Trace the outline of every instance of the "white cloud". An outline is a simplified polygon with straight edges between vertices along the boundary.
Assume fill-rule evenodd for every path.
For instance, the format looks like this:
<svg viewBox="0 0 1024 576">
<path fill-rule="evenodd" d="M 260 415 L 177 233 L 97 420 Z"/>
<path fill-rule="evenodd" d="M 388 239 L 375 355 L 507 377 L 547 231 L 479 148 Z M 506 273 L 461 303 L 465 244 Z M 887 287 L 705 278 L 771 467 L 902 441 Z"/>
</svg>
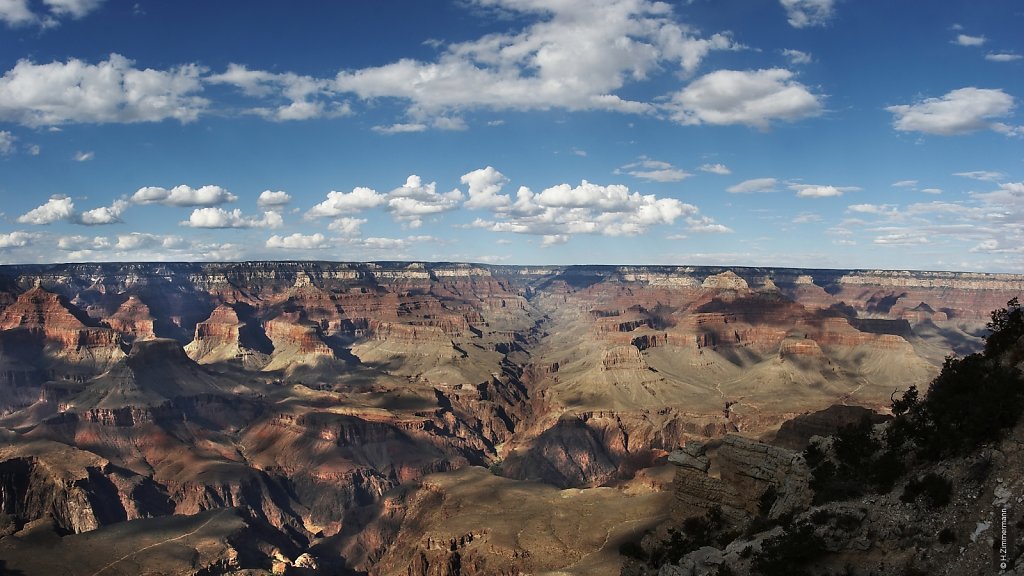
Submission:
<svg viewBox="0 0 1024 576">
<path fill-rule="evenodd" d="M 673 120 L 685 125 L 706 124 L 724 125 L 741 124 L 765 129 L 774 121 L 793 121 L 821 114 L 822 106 L 819 97 L 813 94 L 802 84 L 792 79 L 793 73 L 785 69 L 775 68 L 752 71 L 718 70 L 699 78 L 674 95 L 667 106 Z"/>
<path fill-rule="evenodd" d="M 912 245 L 929 244 L 930 242 L 926 236 L 913 233 L 905 233 L 901 232 L 878 236 L 872 241 L 876 244 L 901 246 Z"/>
<path fill-rule="evenodd" d="M 60 221 L 90 226 L 95 225 L 105 225 L 121 222 L 120 216 L 129 204 L 124 200 L 116 200 L 110 207 L 101 207 L 78 213 L 71 198 L 63 196 L 53 196 L 46 203 L 17 218 L 18 223 L 41 225 L 51 224 Z"/>
<path fill-rule="evenodd" d="M 528 2 L 520 0 L 475 0 L 477 5 L 513 13 L 520 22 L 529 18 L 532 22 L 519 29 L 489 34 L 478 39 L 447 45 L 435 62 L 405 59 L 381 66 L 341 72 L 336 77 L 337 90 L 354 93 L 364 100 L 390 97 L 408 101 L 411 124 L 379 127 L 379 131 L 394 132 L 401 125 L 426 129 L 424 119 L 451 111 L 481 108 L 496 110 L 528 110 L 558 108 L 573 110 L 610 110 L 639 113 L 652 111 L 650 104 L 622 99 L 614 93 L 628 83 L 645 80 L 651 74 L 672 66 L 691 74 L 710 51 L 739 48 L 727 35 L 718 34 L 702 39 L 692 29 L 675 21 L 669 4 L 647 0 L 616 0 L 605 2 Z"/>
<path fill-rule="evenodd" d="M 305 215 L 306 219 L 313 219 L 323 217 L 335 217 L 361 211 L 383 205 L 388 201 L 386 196 L 366 187 L 356 187 L 350 192 L 346 193 L 335 191 L 328 192 L 326 199 L 309 210 Z"/>
<path fill-rule="evenodd" d="M 861 214 L 882 215 L 888 215 L 896 212 L 895 206 L 886 204 L 879 205 L 867 203 L 861 204 L 849 205 L 847 209 L 850 212 Z"/>
<path fill-rule="evenodd" d="M 19 231 L 8 233 L 0 233 L 0 250 L 5 250 L 13 248 L 19 248 L 28 246 L 37 238 L 36 234 Z"/>
<path fill-rule="evenodd" d="M 925 188 L 920 190 L 921 192 L 931 194 L 940 194 L 942 193 L 942 189 L 938 188 Z"/>
<path fill-rule="evenodd" d="M 123 235 L 119 235 L 114 248 L 118 250 L 131 251 L 158 247 L 163 245 L 164 237 L 152 234 L 135 232 Z"/>
<path fill-rule="evenodd" d="M 283 191 L 276 191 L 264 190 L 259 196 L 257 200 L 257 206 L 262 209 L 275 210 L 280 210 L 292 200 L 291 195 Z"/>
<path fill-rule="evenodd" d="M 115 200 L 111 206 L 107 207 L 101 207 L 86 211 L 77 216 L 76 222 L 85 225 L 104 225 L 117 223 L 121 222 L 121 215 L 130 203 L 124 200 Z"/>
<path fill-rule="evenodd" d="M 135 192 L 131 198 L 132 202 L 139 204 L 160 204 L 183 207 L 214 206 L 234 201 L 238 198 L 220 186 L 208 185 L 195 189 L 183 184 L 169 190 L 161 187 L 144 187 Z"/>
<path fill-rule="evenodd" d="M 235 209 L 230 212 L 218 207 L 195 208 L 190 216 L 189 220 L 180 222 L 181 226 L 196 228 L 221 229 L 232 228 L 268 228 L 275 229 L 283 226 L 283 219 L 279 212 L 271 211 L 265 212 L 262 218 L 243 215 L 240 209 Z"/>
<path fill-rule="evenodd" d="M 1023 57 L 1019 54 L 1010 52 L 1004 52 L 1002 53 L 990 53 L 986 54 L 985 59 L 989 61 L 998 62 L 1010 62 L 1019 60 Z"/>
<path fill-rule="evenodd" d="M 1013 97 L 998 89 L 979 89 L 972 86 L 951 91 L 940 98 L 929 98 L 911 105 L 890 106 L 885 109 L 895 114 L 894 126 L 897 131 L 915 131 L 929 134 L 944 135 L 960 135 L 984 129 L 991 129 L 994 125 L 988 120 L 1009 115 L 1015 104 Z"/>
<path fill-rule="evenodd" d="M 4 156 L 13 154 L 15 150 L 15 143 L 17 139 L 10 131 L 0 131 L 0 156 Z"/>
<path fill-rule="evenodd" d="M 990 182 L 999 180 L 1005 178 L 1006 175 L 997 171 L 969 171 L 963 172 L 954 173 L 953 175 L 972 179 L 982 181 L 988 181 Z"/>
<path fill-rule="evenodd" d="M 812 62 L 812 58 L 810 54 L 799 50 L 791 49 L 786 49 L 781 51 L 785 57 L 789 59 L 790 63 L 794 65 L 802 65 Z"/>
<path fill-rule="evenodd" d="M 31 24 L 37 22 L 37 17 L 31 10 L 28 5 L 28 0 L 0 0 L 0 21 L 4 22 L 9 26 L 17 26 Z"/>
<path fill-rule="evenodd" d="M 490 166 L 475 170 L 461 176 L 460 182 L 468 186 L 469 199 L 463 205 L 469 209 L 495 209 L 508 206 L 512 203 L 508 196 L 500 194 L 502 187 L 510 181 L 502 173 Z"/>
<path fill-rule="evenodd" d="M 41 152 L 41 146 L 34 144 L 27 146 L 27 150 L 30 155 L 34 156 L 38 156 Z"/>
<path fill-rule="evenodd" d="M 960 46 L 971 47 L 975 47 L 983 45 L 988 40 L 983 36 L 972 36 L 964 34 L 960 34 L 951 42 Z"/>
<path fill-rule="evenodd" d="M 328 242 L 325 236 L 319 233 L 309 235 L 305 235 L 298 233 L 283 237 L 276 235 L 270 237 L 266 242 L 265 247 L 273 249 L 286 249 L 313 250 L 322 249 L 328 247 Z"/>
<path fill-rule="evenodd" d="M 861 190 L 861 188 L 853 186 L 839 187 L 831 185 L 821 185 L 799 184 L 789 184 L 789 188 L 795 191 L 798 197 L 818 198 L 827 197 L 836 197 L 841 196 L 847 192 L 852 192 Z"/>
<path fill-rule="evenodd" d="M 721 175 L 727 175 L 731 174 L 731 170 L 723 164 L 719 163 L 713 164 L 704 164 L 697 168 L 701 171 Z"/>
<path fill-rule="evenodd" d="M 689 232 L 704 233 L 731 233 L 734 231 L 725 225 L 715 223 L 714 219 L 705 216 L 687 218 L 687 228 Z"/>
<path fill-rule="evenodd" d="M 892 183 L 891 186 L 901 188 L 908 188 L 915 189 L 918 184 L 918 180 L 903 180 Z"/>
<path fill-rule="evenodd" d="M 779 0 L 786 12 L 788 23 L 795 28 L 802 28 L 825 25 L 833 18 L 835 0 Z"/>
<path fill-rule="evenodd" d="M 613 172 L 617 174 L 626 174 L 647 182 L 678 182 L 693 175 L 678 168 L 667 162 L 659 161 L 643 157 L 638 161 L 625 165 Z"/>
<path fill-rule="evenodd" d="M 24 224 L 45 225 L 64 220 L 71 220 L 75 214 L 74 204 L 71 198 L 67 197 L 51 197 L 46 203 L 17 218 L 17 222 Z"/>
<path fill-rule="evenodd" d="M 80 252 L 88 250 L 90 251 L 99 250 L 107 250 L 115 246 L 108 238 L 100 236 L 91 237 L 76 235 L 74 236 L 60 237 L 58 240 L 58 248 L 63 251 Z"/>
<path fill-rule="evenodd" d="M 85 162 L 94 159 L 95 153 L 91 151 L 78 151 L 73 155 L 73 159 L 78 162 Z"/>
<path fill-rule="evenodd" d="M 425 123 L 397 123 L 386 126 L 375 126 L 371 129 L 382 134 L 394 134 L 424 132 L 429 128 Z"/>
<path fill-rule="evenodd" d="M 16 26 L 36 24 L 46 27 L 58 26 L 60 18 L 69 17 L 76 19 L 82 18 L 102 5 L 105 0 L 42 0 L 42 4 L 48 9 L 48 13 L 33 13 L 28 0 L 0 0 L 0 21 L 4 22 L 9 26 Z"/>
<path fill-rule="evenodd" d="M 361 232 L 361 226 L 368 221 L 365 219 L 352 218 L 346 217 L 336 219 L 329 224 L 328 229 L 337 232 L 343 236 L 348 237 L 352 237 L 359 236 Z"/>
<path fill-rule="evenodd" d="M 71 123 L 120 123 L 151 122 L 174 119 L 184 123 L 194 121 L 206 108 L 209 101 L 196 95 L 202 88 L 200 78 L 203 69 L 196 65 L 185 65 L 163 71 L 150 69 L 141 70 L 133 67 L 133 61 L 113 53 L 108 59 L 97 64 L 89 64 L 77 59 L 46 64 L 36 64 L 28 60 L 21 60 L 0 79 L 0 120 L 15 122 L 29 126 L 41 126 Z"/>
<path fill-rule="evenodd" d="M 247 96 L 257 98 L 266 98 L 272 100 L 271 105 L 251 108 L 247 112 L 255 114 L 270 120 L 281 121 L 305 120 L 324 117 L 335 117 L 348 115 L 352 113 L 349 103 L 330 100 L 334 94 L 333 81 L 290 73 L 274 73 L 257 70 L 249 70 L 247 66 L 231 63 L 224 73 L 207 76 L 204 80 L 212 84 L 229 84 L 239 89 Z"/>
<path fill-rule="evenodd" d="M 567 243 L 571 237 L 569 235 L 561 234 L 551 234 L 549 235 L 542 235 L 542 247 L 548 247 L 552 246 Z"/>
<path fill-rule="evenodd" d="M 771 192 L 775 192 L 778 181 L 774 178 L 756 178 L 754 179 L 749 179 L 727 188 L 726 191 L 730 193 L 748 193 Z"/>
<path fill-rule="evenodd" d="M 436 192 L 436 182 L 424 184 L 418 175 L 410 175 L 404 185 L 393 190 L 388 194 L 387 209 L 392 215 L 395 220 L 402 222 L 408 227 L 417 228 L 422 224 L 422 216 L 432 215 L 456 209 L 463 198 L 461 191 L 455 189 L 447 193 L 441 194 Z"/>
<path fill-rule="evenodd" d="M 105 0 L 43 0 L 43 2 L 49 9 L 51 13 L 57 16 L 69 16 L 75 19 L 81 18 L 100 7 Z"/>
<path fill-rule="evenodd" d="M 497 209 L 493 220 L 477 219 L 470 226 L 493 231 L 556 237 L 578 234 L 590 234 L 612 236 L 630 236 L 640 234 L 657 225 L 672 225 L 678 218 L 696 216 L 698 208 L 673 198 L 664 198 L 632 192 L 624 185 L 598 185 L 585 181 L 575 187 L 566 184 L 550 187 L 537 194 L 525 187 L 520 187 L 510 207 Z"/>
</svg>

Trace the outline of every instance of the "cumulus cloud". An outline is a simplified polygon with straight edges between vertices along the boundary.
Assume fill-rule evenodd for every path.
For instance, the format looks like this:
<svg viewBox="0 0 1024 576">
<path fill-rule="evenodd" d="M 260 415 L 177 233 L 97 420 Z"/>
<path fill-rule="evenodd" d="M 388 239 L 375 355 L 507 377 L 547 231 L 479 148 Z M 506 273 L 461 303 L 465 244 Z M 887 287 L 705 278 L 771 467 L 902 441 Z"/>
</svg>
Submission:
<svg viewBox="0 0 1024 576">
<path fill-rule="evenodd" d="M 983 36 L 972 36 L 964 34 L 960 34 L 951 42 L 960 46 L 971 47 L 975 47 L 983 45 L 988 40 Z"/>
<path fill-rule="evenodd" d="M 831 185 L 794 184 L 789 184 L 789 188 L 796 192 L 796 196 L 810 198 L 835 197 L 842 196 L 844 193 L 858 191 L 862 189 L 858 187 L 852 186 L 839 187 Z"/>
<path fill-rule="evenodd" d="M 0 233 L 0 250 L 7 250 L 13 248 L 19 248 L 28 246 L 37 238 L 36 234 L 20 231 L 14 231 L 16 232 L 4 233 Z"/>
<path fill-rule="evenodd" d="M 122 200 L 115 200 L 111 206 L 107 207 L 101 207 L 85 211 L 78 215 L 76 222 L 85 225 L 101 225 L 112 224 L 121 222 L 121 215 L 128 206 L 129 202 Z"/>
<path fill-rule="evenodd" d="M 726 189 L 730 193 L 750 193 L 775 192 L 778 181 L 776 178 L 767 178 L 761 178 L 749 179 L 741 182 Z"/>
<path fill-rule="evenodd" d="M 364 219 L 344 217 L 342 218 L 337 218 L 328 225 L 328 229 L 337 232 L 343 236 L 348 237 L 355 237 L 360 235 L 361 231 L 361 226 L 368 221 Z"/>
<path fill-rule="evenodd" d="M 16 26 L 25 25 L 37 22 L 37 17 L 31 10 L 28 5 L 28 0 L 0 0 L 0 21 L 4 22 L 9 26 Z"/>
<path fill-rule="evenodd" d="M 13 154 L 16 148 L 15 143 L 17 139 L 10 131 L 0 131 L 0 156 L 4 156 Z"/>
<path fill-rule="evenodd" d="M 510 181 L 501 172 L 490 166 L 475 170 L 461 176 L 460 182 L 468 186 L 469 199 L 463 205 L 469 209 L 495 209 L 509 206 L 512 202 L 508 196 L 500 194 L 502 187 Z"/>
<path fill-rule="evenodd" d="M 95 156 L 94 152 L 90 151 L 78 151 L 73 155 L 73 159 L 78 162 L 84 162 L 92 160 Z"/>
<path fill-rule="evenodd" d="M 640 160 L 623 166 L 615 171 L 616 174 L 626 174 L 647 182 L 678 182 L 693 175 L 666 162 L 645 158 L 641 158 Z"/>
<path fill-rule="evenodd" d="M 350 192 L 344 192 L 332 191 L 327 194 L 327 199 L 307 211 L 305 218 L 312 219 L 324 217 L 335 217 L 350 214 L 380 206 L 387 202 L 386 196 L 366 187 L 356 187 Z"/>
<path fill-rule="evenodd" d="M 820 114 L 822 109 L 820 98 L 809 91 L 807 87 L 793 79 L 794 74 L 786 69 L 775 68 L 752 71 L 721 70 L 702 76 L 674 95 L 667 107 L 673 120 L 685 125 L 708 124 L 723 125 L 740 124 L 765 129 L 774 121 L 794 121 Z"/>
<path fill-rule="evenodd" d="M 788 23 L 795 28 L 802 28 L 826 25 L 833 17 L 835 0 L 780 0 L 781 5 L 785 9 Z"/>
<path fill-rule="evenodd" d="M 276 191 L 264 190 L 259 196 L 257 200 L 257 206 L 262 209 L 273 210 L 280 210 L 290 202 L 293 198 L 287 192 L 281 191 Z"/>
<path fill-rule="evenodd" d="M 0 119 L 33 127 L 74 123 L 120 123 L 151 122 L 174 119 L 184 123 L 196 120 L 207 108 L 208 101 L 196 94 L 202 90 L 200 77 L 204 69 L 193 64 L 162 70 L 134 68 L 132 61 L 117 54 L 113 54 L 106 60 L 93 65 L 77 59 L 40 65 L 28 60 L 20 60 L 0 78 Z"/>
<path fill-rule="evenodd" d="M 653 226 L 674 224 L 679 218 L 696 217 L 698 211 L 697 207 L 673 198 L 659 198 L 654 195 L 642 195 L 622 185 L 597 185 L 584 180 L 579 186 L 560 184 L 536 193 L 526 187 L 519 187 L 514 201 L 509 197 L 510 206 L 495 212 L 493 219 L 477 219 L 470 226 L 498 232 L 509 232 L 567 239 L 574 234 L 590 234 L 612 236 L 629 236 L 644 233 Z"/>
<path fill-rule="evenodd" d="M 348 103 L 334 101 L 330 98 L 334 95 L 333 81 L 290 73 L 275 73 L 249 69 L 243 65 L 231 63 L 224 73 L 207 76 L 204 80 L 212 84 L 227 84 L 240 89 L 245 95 L 273 100 L 272 105 L 251 108 L 247 111 L 273 121 L 307 120 L 316 118 L 345 116 L 353 113 Z"/>
<path fill-rule="evenodd" d="M 190 216 L 189 220 L 180 222 L 181 226 L 196 228 L 218 229 L 237 228 L 269 228 L 273 229 L 280 228 L 283 224 L 283 219 L 279 212 L 271 211 L 265 211 L 262 217 L 244 216 L 240 209 L 235 209 L 230 212 L 218 207 L 195 208 Z"/>
<path fill-rule="evenodd" d="M 340 72 L 336 78 L 336 88 L 366 100 L 389 97 L 408 101 L 411 123 L 379 128 L 392 133 L 400 128 L 426 130 L 430 118 L 465 109 L 524 110 L 559 108 L 571 110 L 611 110 L 635 113 L 651 112 L 651 104 L 623 99 L 615 93 L 630 82 L 641 81 L 666 68 L 674 68 L 686 74 L 692 73 L 710 51 L 739 48 L 727 34 L 716 34 L 704 39 L 688 26 L 676 22 L 669 4 L 647 0 L 615 0 L 597 3 L 561 2 L 525 2 L 521 0 L 475 0 L 476 5 L 512 13 L 520 20 L 532 22 L 520 28 L 446 46 L 434 62 L 405 59 L 381 66 Z"/>
<path fill-rule="evenodd" d="M 435 182 L 424 184 L 418 175 L 410 175 L 404 185 L 393 190 L 388 194 L 387 209 L 395 220 L 403 223 L 410 228 L 416 228 L 422 225 L 422 216 L 433 215 L 456 209 L 463 198 L 461 191 L 455 189 L 447 193 L 437 193 Z"/>
<path fill-rule="evenodd" d="M 58 248 L 63 251 L 80 252 L 86 251 L 105 250 L 112 248 L 114 245 L 109 238 L 100 236 L 90 237 L 80 235 L 62 237 L 58 239 Z"/>
<path fill-rule="evenodd" d="M 31 8 L 28 0 L 0 0 L 0 21 L 4 22 L 9 26 L 17 26 L 34 24 L 46 27 L 52 27 L 58 25 L 61 18 L 69 17 L 75 19 L 81 18 L 100 7 L 105 0 L 41 0 L 47 11 L 36 13 Z"/>
<path fill-rule="evenodd" d="M 731 174 L 731 170 L 723 164 L 719 163 L 713 164 L 704 164 L 699 167 L 699 170 L 705 172 L 721 175 L 727 175 Z"/>
<path fill-rule="evenodd" d="M 53 196 L 44 204 L 31 210 L 17 219 L 18 223 L 40 225 L 46 225 L 61 221 L 88 226 L 112 224 L 121 222 L 121 215 L 128 205 L 126 200 L 116 200 L 111 206 L 92 209 L 81 213 L 77 211 L 72 199 L 65 196 Z"/>
<path fill-rule="evenodd" d="M 16 221 L 23 224 L 46 225 L 61 221 L 71 220 L 75 214 L 75 208 L 72 199 L 68 197 L 52 197 L 44 204 L 31 210 L 25 214 L 18 217 Z"/>
<path fill-rule="evenodd" d="M 918 184 L 918 180 L 903 180 L 892 183 L 891 186 L 901 188 L 906 188 L 915 189 Z"/>
<path fill-rule="evenodd" d="M 304 235 L 299 233 L 295 233 L 284 237 L 277 235 L 271 236 L 266 242 L 265 247 L 274 249 L 318 250 L 328 247 L 328 243 L 327 239 L 324 235 L 317 233 L 310 235 Z"/>
<path fill-rule="evenodd" d="M 220 186 L 206 185 L 199 188 L 193 188 L 183 184 L 169 190 L 161 187 L 142 187 L 132 195 L 131 201 L 137 204 L 159 204 L 182 207 L 213 206 L 236 201 L 237 197 Z"/>
<path fill-rule="evenodd" d="M 885 109 L 895 114 L 894 128 L 899 131 L 912 131 L 940 135 L 959 135 L 986 129 L 994 129 L 993 118 L 1005 117 L 1011 112 L 1015 104 L 1013 97 L 999 89 L 981 89 L 972 87 L 954 90 L 939 98 L 928 98 L 914 104 L 890 106 Z"/>
</svg>

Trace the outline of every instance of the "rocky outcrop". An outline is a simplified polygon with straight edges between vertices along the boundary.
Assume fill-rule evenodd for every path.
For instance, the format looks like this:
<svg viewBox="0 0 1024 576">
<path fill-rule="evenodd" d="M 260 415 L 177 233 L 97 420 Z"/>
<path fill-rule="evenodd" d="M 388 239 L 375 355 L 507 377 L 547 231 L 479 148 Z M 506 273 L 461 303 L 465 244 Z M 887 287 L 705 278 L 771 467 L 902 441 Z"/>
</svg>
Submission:
<svg viewBox="0 0 1024 576">
<path fill-rule="evenodd" d="M 691 441 L 681 450 L 670 455 L 669 461 L 677 466 L 673 490 L 675 498 L 673 513 L 679 519 L 702 515 L 712 508 L 720 508 L 725 518 L 734 525 L 739 525 L 760 513 L 772 517 L 807 508 L 813 495 L 808 485 L 810 474 L 800 454 L 790 450 L 734 435 L 728 435 L 714 445 Z M 762 496 L 771 489 L 777 495 L 769 510 L 761 510 Z M 717 474 L 710 473 L 713 466 Z"/>
<path fill-rule="evenodd" d="M 606 350 L 602 353 L 601 365 L 603 370 L 607 371 L 618 370 L 643 370 L 647 369 L 647 365 L 642 356 L 638 347 L 631 344 L 632 345 L 619 346 Z"/>
<path fill-rule="evenodd" d="M 827 409 L 799 416 L 783 423 L 776 434 L 773 443 L 779 446 L 793 450 L 801 451 L 805 449 L 813 436 L 831 436 L 844 427 L 858 424 L 866 418 L 874 424 L 886 421 L 889 417 L 863 407 L 857 406 L 833 405 Z"/>
<path fill-rule="evenodd" d="M 131 295 L 118 309 L 114 314 L 106 319 L 106 323 L 115 331 L 120 334 L 125 341 L 129 343 L 139 340 L 147 340 L 156 338 L 155 327 L 155 320 L 151 313 L 150 309 L 137 295 Z"/>
<path fill-rule="evenodd" d="M 273 346 L 257 324 L 241 321 L 236 308 L 228 305 L 221 305 L 216 308 L 208 319 L 196 325 L 194 340 L 185 347 L 186 353 L 194 360 L 202 365 L 219 362 L 236 362 L 249 369 L 259 370 L 269 362 Z"/>
<path fill-rule="evenodd" d="M 78 380 L 102 372 L 124 357 L 120 336 L 109 328 L 96 325 L 87 315 L 76 309 L 62 297 L 36 286 L 19 296 L 16 302 L 5 309 L 0 316 L 0 330 L 18 334 L 11 339 L 18 340 L 22 347 L 39 349 L 36 364 L 55 378 Z"/>
<path fill-rule="evenodd" d="M 45 517 L 52 518 L 57 527 L 68 532 L 77 533 L 93 530 L 101 526 L 132 519 L 172 513 L 174 505 L 152 480 L 112 466 L 110 462 L 93 454 L 53 442 L 41 441 L 26 444 L 18 442 L 0 449 L 0 512 L 10 515 L 19 527 Z"/>
</svg>

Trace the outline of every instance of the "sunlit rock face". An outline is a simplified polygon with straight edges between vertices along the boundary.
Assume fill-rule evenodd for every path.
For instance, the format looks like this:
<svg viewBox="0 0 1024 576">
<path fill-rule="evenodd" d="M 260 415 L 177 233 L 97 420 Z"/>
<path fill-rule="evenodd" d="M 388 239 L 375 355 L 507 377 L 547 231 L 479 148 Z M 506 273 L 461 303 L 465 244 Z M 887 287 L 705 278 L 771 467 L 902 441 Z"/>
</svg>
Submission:
<svg viewBox="0 0 1024 576">
<path fill-rule="evenodd" d="M 377 574 L 436 574 L 464 561 L 462 572 L 563 570 L 567 553 L 596 575 L 618 558 L 607 532 L 650 525 L 673 509 L 670 484 L 704 496 L 687 504 L 693 511 L 718 501 L 735 519 L 753 514 L 757 489 L 785 484 L 794 503 L 807 493 L 781 476 L 803 477 L 787 448 L 799 450 L 809 438 L 853 421 L 860 406 L 884 410 L 894 389 L 928 384 L 947 354 L 977 350 L 988 313 L 1023 291 L 1024 277 L 1011 275 L 695 267 L 529 267 L 418 263 L 253 262 L 217 264 L 97 264 L 0 267 L 0 523 L 0 534 L 58 538 L 61 550 L 82 550 L 72 533 L 130 537 L 122 525 L 139 525 L 173 539 L 197 528 L 204 541 L 190 542 L 161 569 L 174 572 L 195 558 L 207 569 L 362 570 Z M 538 499 L 515 513 L 539 514 L 561 529 L 572 514 L 590 513 L 595 521 L 555 550 L 485 526 L 501 510 L 533 495 Z M 715 448 L 672 457 L 690 465 L 685 474 L 665 465 L 670 454 L 696 440 Z M 620 506 L 608 495 L 613 486 L 628 493 L 632 507 Z M 752 440 L 775 437 L 777 446 Z"/>
</svg>

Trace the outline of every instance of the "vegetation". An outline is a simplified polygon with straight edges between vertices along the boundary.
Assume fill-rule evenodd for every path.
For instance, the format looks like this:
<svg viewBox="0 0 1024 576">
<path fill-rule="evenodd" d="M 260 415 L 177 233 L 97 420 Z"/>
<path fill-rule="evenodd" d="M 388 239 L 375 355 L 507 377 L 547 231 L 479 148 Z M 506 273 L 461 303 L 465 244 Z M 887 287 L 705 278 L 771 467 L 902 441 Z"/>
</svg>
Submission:
<svg viewBox="0 0 1024 576">
<path fill-rule="evenodd" d="M 805 451 L 805 458 L 812 471 L 811 488 L 815 491 L 814 504 L 856 498 L 868 492 L 877 493 L 888 493 L 905 468 L 898 454 L 887 448 L 875 437 L 871 421 L 865 418 L 858 424 L 845 427 L 832 437 L 833 454 L 830 458 L 817 444 L 811 444 Z"/>
<path fill-rule="evenodd" d="M 808 563 L 821 555 L 824 551 L 824 545 L 820 538 L 815 534 L 813 526 L 807 523 L 802 523 L 779 535 L 763 540 L 762 549 L 753 557 L 752 566 L 754 573 L 764 576 L 803 576 L 809 574 L 804 568 Z"/>
<path fill-rule="evenodd" d="M 892 448 L 914 450 L 921 459 L 936 461 L 945 457 L 965 454 L 976 450 L 980 445 L 1001 440 L 1006 431 L 1017 423 L 1024 409 L 1024 383 L 1019 370 L 1004 363 L 1004 357 L 1024 334 L 1024 313 L 1015 298 L 1004 309 L 993 311 L 989 327 L 993 332 L 987 337 L 985 351 L 960 358 L 948 357 L 939 375 L 932 383 L 924 399 L 913 386 L 891 405 L 896 419 L 889 428 L 888 443 Z"/>
<path fill-rule="evenodd" d="M 913 502 L 921 498 L 930 508 L 940 508 L 949 504 L 952 492 L 952 482 L 935 473 L 929 473 L 922 477 L 909 480 L 900 499 L 905 502 Z"/>
<path fill-rule="evenodd" d="M 805 458 L 812 471 L 811 487 L 815 490 L 814 504 L 859 497 L 869 492 L 888 493 L 906 470 L 905 462 L 911 455 L 928 462 L 975 451 L 982 444 L 999 441 L 1019 420 L 1024 409 L 1024 383 L 1020 371 L 1004 362 L 1006 356 L 1024 335 L 1024 311 L 1014 298 L 1005 309 L 993 311 L 988 327 L 993 332 L 987 337 L 985 351 L 960 358 L 948 357 L 924 398 L 915 386 L 891 402 L 894 419 L 887 427 L 883 443 L 874 435 L 871 423 L 866 419 L 857 425 L 846 427 L 833 436 L 831 455 L 812 443 L 805 452 Z M 943 506 L 948 502 L 952 488 L 948 481 L 932 473 L 922 478 L 912 480 L 903 495 L 905 501 L 916 501 L 920 496 L 931 507 Z M 988 472 L 982 467 L 976 476 L 983 479 Z"/>
</svg>

